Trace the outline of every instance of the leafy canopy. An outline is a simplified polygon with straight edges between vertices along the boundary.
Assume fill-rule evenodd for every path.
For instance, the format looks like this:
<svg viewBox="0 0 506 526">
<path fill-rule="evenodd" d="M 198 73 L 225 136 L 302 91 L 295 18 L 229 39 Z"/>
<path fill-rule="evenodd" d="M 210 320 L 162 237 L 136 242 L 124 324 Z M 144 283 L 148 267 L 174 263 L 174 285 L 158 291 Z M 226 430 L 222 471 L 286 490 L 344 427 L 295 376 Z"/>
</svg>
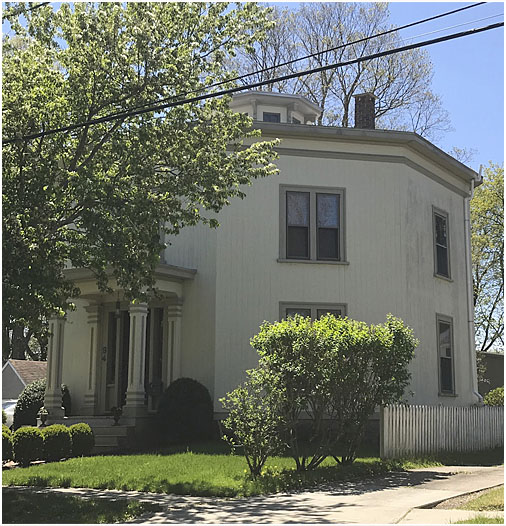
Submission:
<svg viewBox="0 0 506 526">
<path fill-rule="evenodd" d="M 502 349 L 504 344 L 504 201 L 504 167 L 491 163 L 484 171 L 482 184 L 475 191 L 474 197 L 471 201 L 472 261 L 474 291 L 475 323 L 477 346 L 477 351 L 492 351 Z"/>
<path fill-rule="evenodd" d="M 106 290 L 108 267 L 118 283 L 132 299 L 153 284 L 152 275 L 163 246 L 159 230 L 174 236 L 185 226 L 203 222 L 217 227 L 216 214 L 235 197 L 245 197 L 243 187 L 254 179 L 275 173 L 273 143 L 259 142 L 245 148 L 242 139 L 256 135 L 247 116 L 231 113 L 226 97 L 185 105 L 161 111 L 80 128 L 70 133 L 60 133 L 25 142 L 20 140 L 3 148 L 4 327 L 19 325 L 41 330 L 41 320 L 52 311 L 66 307 L 66 300 L 79 292 L 63 273 L 66 265 L 92 269 L 102 290 Z M 233 76 L 223 65 L 240 49 L 249 50 L 267 28 L 266 9 L 251 3 L 229 5 L 225 3 L 63 3 L 56 9 L 49 5 L 27 12 L 28 4 L 7 3 L 11 13 L 24 12 L 26 23 L 13 14 L 9 19 L 12 31 L 3 40 L 3 138 L 9 139 L 81 122 L 148 104 L 160 99 L 195 90 L 206 92 L 206 86 Z"/>
</svg>

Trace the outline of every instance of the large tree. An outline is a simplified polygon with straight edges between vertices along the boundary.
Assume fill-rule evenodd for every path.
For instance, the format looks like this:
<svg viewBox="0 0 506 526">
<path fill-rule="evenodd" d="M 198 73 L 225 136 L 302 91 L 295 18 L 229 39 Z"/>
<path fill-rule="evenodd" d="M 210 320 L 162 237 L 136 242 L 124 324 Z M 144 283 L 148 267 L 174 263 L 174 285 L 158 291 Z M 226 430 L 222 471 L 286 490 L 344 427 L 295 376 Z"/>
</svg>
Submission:
<svg viewBox="0 0 506 526">
<path fill-rule="evenodd" d="M 372 92 L 377 96 L 376 107 L 377 128 L 382 128 L 416 132 L 430 139 L 434 139 L 449 129 L 448 113 L 442 108 L 440 98 L 430 89 L 433 73 L 428 53 L 417 49 L 335 69 L 331 69 L 272 86 L 267 89 L 303 94 L 321 107 L 324 111 L 319 123 L 348 127 L 353 124 L 352 103 L 354 94 Z M 267 80 L 284 73 L 303 70 L 351 60 L 401 46 L 401 38 L 396 32 L 349 46 L 344 45 L 392 29 L 389 19 L 388 5 L 384 3 L 341 2 L 321 3 L 303 3 L 297 10 L 282 10 L 277 8 L 271 16 L 275 24 L 267 33 L 267 39 L 251 51 L 242 53 L 237 61 L 240 72 L 255 71 L 260 66 L 279 66 L 269 71 L 243 80 L 250 83 L 251 78 Z M 306 55 L 315 55 L 308 59 L 284 66 L 280 64 Z M 328 49 L 337 47 L 334 51 L 323 53 Z"/>
<path fill-rule="evenodd" d="M 53 311 L 67 307 L 68 300 L 79 292 L 63 273 L 68 264 L 93 270 L 101 289 L 107 288 L 107 268 L 112 268 L 114 278 L 132 299 L 152 284 L 152 272 L 158 261 L 161 248 L 160 228 L 175 236 L 183 226 L 202 222 L 217 226 L 215 214 L 235 196 L 244 197 L 242 186 L 277 171 L 272 163 L 274 143 L 260 142 L 244 148 L 243 139 L 257 134 L 250 130 L 251 120 L 246 116 L 229 111 L 227 98 L 216 98 L 131 117 L 81 127 L 69 133 L 58 133 L 31 140 L 20 140 L 3 146 L 3 283 L 4 341 L 22 326 L 35 333 L 44 333 L 44 319 Z M 7 3 L 11 28 L 3 43 L 3 139 L 12 139 L 124 111 L 187 92 L 206 93 L 209 85 L 231 78 L 224 65 L 239 49 L 250 49 L 268 27 L 267 10 L 251 3 L 231 5 L 223 3 L 76 3 L 53 8 L 50 4 L 35 9 L 29 4 Z"/>
<path fill-rule="evenodd" d="M 472 258 L 474 289 L 475 322 L 477 351 L 503 350 L 504 341 L 504 207 L 504 167 L 491 163 L 484 171 L 483 178 L 483 184 L 478 187 L 471 202 Z"/>
</svg>

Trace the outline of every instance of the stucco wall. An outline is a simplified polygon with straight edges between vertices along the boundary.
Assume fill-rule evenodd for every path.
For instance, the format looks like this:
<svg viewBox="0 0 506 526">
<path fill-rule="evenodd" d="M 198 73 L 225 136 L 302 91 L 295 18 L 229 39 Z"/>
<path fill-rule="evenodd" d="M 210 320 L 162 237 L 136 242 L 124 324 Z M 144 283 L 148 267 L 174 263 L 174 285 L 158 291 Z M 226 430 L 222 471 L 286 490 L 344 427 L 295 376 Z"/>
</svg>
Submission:
<svg viewBox="0 0 506 526">
<path fill-rule="evenodd" d="M 415 394 L 408 399 L 413 403 L 463 405 L 473 402 L 467 326 L 464 227 L 464 198 L 403 162 L 351 159 L 282 154 L 277 164 L 280 170 L 279 176 L 255 182 L 243 201 L 234 203 L 220 214 L 221 227 L 218 232 L 216 298 L 216 321 L 215 410 L 220 411 L 219 398 L 244 378 L 244 370 L 256 365 L 256 353 L 249 345 L 249 340 L 263 320 L 279 319 L 279 302 L 318 302 L 347 304 L 349 317 L 372 323 L 383 322 L 388 312 L 400 317 L 413 328 L 420 343 L 411 367 L 413 375 L 411 387 Z M 347 265 L 278 262 L 279 252 L 279 184 L 292 184 L 346 188 L 345 212 Z M 438 359 L 436 343 L 436 313 L 452 316 L 454 324 L 454 354 L 456 397 L 438 396 Z M 434 276 L 432 222 L 432 205 L 449 212 L 452 282 Z M 384 146 L 381 155 L 405 155 L 436 172 L 442 169 L 411 152 Z M 284 139 L 281 148 L 299 148 L 303 142 Z M 357 145 L 340 144 L 341 152 L 357 151 Z M 361 145 L 362 153 L 368 148 Z"/>
</svg>

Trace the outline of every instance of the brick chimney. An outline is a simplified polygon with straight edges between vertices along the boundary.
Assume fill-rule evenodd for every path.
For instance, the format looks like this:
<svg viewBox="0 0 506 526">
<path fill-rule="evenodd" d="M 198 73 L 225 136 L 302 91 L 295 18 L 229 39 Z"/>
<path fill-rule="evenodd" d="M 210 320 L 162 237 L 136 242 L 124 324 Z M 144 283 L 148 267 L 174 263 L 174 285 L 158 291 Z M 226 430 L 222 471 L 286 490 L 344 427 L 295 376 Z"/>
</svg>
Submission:
<svg viewBox="0 0 506 526">
<path fill-rule="evenodd" d="M 364 93 L 362 94 L 352 95 L 355 99 L 355 128 L 368 129 L 375 129 L 375 101 L 376 97 L 371 93 Z"/>
</svg>

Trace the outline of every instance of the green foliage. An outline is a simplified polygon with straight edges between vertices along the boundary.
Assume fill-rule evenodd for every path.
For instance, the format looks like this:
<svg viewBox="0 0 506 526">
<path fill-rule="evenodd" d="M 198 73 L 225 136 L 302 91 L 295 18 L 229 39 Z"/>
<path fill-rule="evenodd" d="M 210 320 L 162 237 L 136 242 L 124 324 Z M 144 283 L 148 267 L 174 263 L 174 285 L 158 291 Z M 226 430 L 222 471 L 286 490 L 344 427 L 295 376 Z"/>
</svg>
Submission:
<svg viewBox="0 0 506 526">
<path fill-rule="evenodd" d="M 12 437 L 12 433 L 6 425 L 2 425 L 2 460 L 5 462 L 13 459 Z"/>
<path fill-rule="evenodd" d="M 484 404 L 491 406 L 504 406 L 504 387 L 499 387 L 488 392 L 484 398 Z"/>
<path fill-rule="evenodd" d="M 42 458 L 44 453 L 44 438 L 40 429 L 33 427 L 22 427 L 14 432 L 12 439 L 14 458 L 14 460 L 22 466 L 27 466 L 34 460 Z"/>
<path fill-rule="evenodd" d="M 40 379 L 28 384 L 21 393 L 18 398 L 15 408 L 13 422 L 14 429 L 16 429 L 23 425 L 28 425 L 32 426 L 36 425 L 37 415 L 40 409 L 44 404 L 44 398 L 46 386 L 46 379 Z"/>
<path fill-rule="evenodd" d="M 471 201 L 472 257 L 472 266 L 474 293 L 475 323 L 477 350 L 482 351 L 501 349 L 504 331 L 504 175 L 504 167 L 491 163 L 484 171 L 482 184 L 477 188 Z"/>
<path fill-rule="evenodd" d="M 183 443 L 208 439 L 212 436 L 213 410 L 213 405 L 208 389 L 197 381 L 189 378 L 179 378 L 170 384 L 160 398 L 157 415 L 159 424 L 164 440 L 173 443 Z"/>
<path fill-rule="evenodd" d="M 249 372 L 249 380 L 239 386 L 220 400 L 228 413 L 228 417 L 223 423 L 226 429 L 231 430 L 234 435 L 224 438 L 235 448 L 241 448 L 247 462 L 252 478 L 258 478 L 267 459 L 281 450 L 281 443 L 278 432 L 281 423 L 280 417 L 275 410 L 276 405 L 263 390 L 263 387 L 255 370 Z"/>
<path fill-rule="evenodd" d="M 177 235 L 182 227 L 203 222 L 214 228 L 218 224 L 215 216 L 233 197 L 244 197 L 244 187 L 256 179 L 278 172 L 273 163 L 275 141 L 244 145 L 244 138 L 259 137 L 259 132 L 251 129 L 251 118 L 228 109 L 229 98 L 224 96 L 83 127 L 69 133 L 59 133 L 34 140 L 17 142 L 3 146 L 3 279 L 4 326 L 20 325 L 36 331 L 47 314 L 71 306 L 65 302 L 80 293 L 63 273 L 66 265 L 91 269 L 101 290 L 108 290 L 109 272 L 130 299 L 142 297 L 142 291 L 154 284 L 153 273 L 166 240 L 160 241 L 160 224 L 167 235 Z M 71 4 L 49 5 L 24 13 L 24 18 L 10 17 L 12 29 L 3 39 L 3 137 L 7 139 L 123 112 L 182 94 L 207 92 L 209 85 L 235 76 L 225 66 L 238 49 L 249 49 L 265 32 L 267 10 L 254 3 L 144 3 L 86 2 Z M 16 11 L 19 3 L 7 3 Z"/>
<path fill-rule="evenodd" d="M 258 416 L 253 404 L 263 408 L 266 418 L 261 429 L 263 442 L 273 433 L 285 443 L 296 463 L 297 470 L 303 471 L 316 468 L 331 454 L 337 462 L 352 463 L 364 433 L 368 418 L 378 405 L 400 401 L 410 380 L 408 366 L 417 344 L 411 330 L 403 325 L 402 321 L 389 315 L 385 324 L 369 326 L 362 322 L 327 315 L 315 321 L 297 316 L 273 323 L 265 322 L 250 342 L 260 355 L 259 366 L 248 374 L 254 380 L 254 389 L 248 383 L 229 394 L 224 401 L 232 415 L 227 423 L 242 442 L 255 444 L 253 425 Z M 256 451 L 257 465 L 264 462 L 267 448 Z M 338 445 L 345 448 L 340 460 L 336 453 Z M 258 468 L 251 472 L 256 477 Z M 308 426 L 309 421 L 309 433 L 303 430 Z"/>
<path fill-rule="evenodd" d="M 44 459 L 50 461 L 55 461 L 70 457 L 72 449 L 72 440 L 69 428 L 61 424 L 53 424 L 43 429 L 42 432 L 44 440 Z"/>
<path fill-rule="evenodd" d="M 95 440 L 93 432 L 90 426 L 85 423 L 78 423 L 68 427 L 72 438 L 72 456 L 89 456 L 95 444 Z"/>
<path fill-rule="evenodd" d="M 7 416 L 4 410 L 2 408 L 2 424 L 5 424 L 7 421 Z"/>
</svg>

